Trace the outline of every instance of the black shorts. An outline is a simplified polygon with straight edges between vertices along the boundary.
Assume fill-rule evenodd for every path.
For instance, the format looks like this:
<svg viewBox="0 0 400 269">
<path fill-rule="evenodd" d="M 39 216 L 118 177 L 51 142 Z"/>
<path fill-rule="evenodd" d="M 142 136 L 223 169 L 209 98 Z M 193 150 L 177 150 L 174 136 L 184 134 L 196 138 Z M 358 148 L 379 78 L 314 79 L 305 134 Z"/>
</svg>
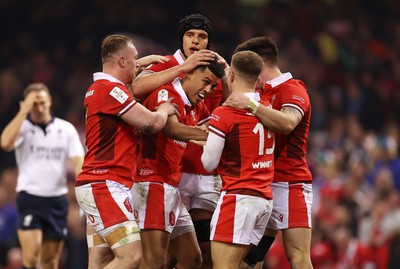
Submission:
<svg viewBox="0 0 400 269">
<path fill-rule="evenodd" d="M 18 212 L 18 228 L 22 230 L 41 229 L 44 236 L 57 240 L 65 240 L 67 236 L 67 225 L 68 203 L 66 195 L 64 195 L 57 197 L 41 197 L 29 194 L 25 192 L 19 192 L 16 200 Z"/>
</svg>

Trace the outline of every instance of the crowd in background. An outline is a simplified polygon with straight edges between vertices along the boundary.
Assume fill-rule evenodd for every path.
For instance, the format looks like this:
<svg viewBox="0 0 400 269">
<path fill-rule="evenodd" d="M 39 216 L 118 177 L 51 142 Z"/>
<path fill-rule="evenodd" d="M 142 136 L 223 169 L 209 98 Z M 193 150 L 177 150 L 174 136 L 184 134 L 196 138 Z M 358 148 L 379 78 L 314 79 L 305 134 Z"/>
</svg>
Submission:
<svg viewBox="0 0 400 269">
<path fill-rule="evenodd" d="M 0 0 L 0 130 L 4 128 L 18 110 L 23 90 L 27 84 L 35 81 L 47 84 L 53 96 L 53 111 L 55 115 L 74 123 L 84 141 L 84 115 L 83 100 L 85 91 L 92 81 L 92 73 L 100 70 L 98 43 L 108 34 L 119 32 L 131 34 L 136 42 L 140 56 L 151 54 L 172 54 L 178 46 L 178 20 L 188 14 L 196 12 L 206 16 L 214 23 L 215 39 L 211 47 L 229 62 L 233 50 L 237 44 L 257 35 L 271 35 L 280 49 L 279 63 L 283 72 L 290 71 L 294 77 L 305 81 L 312 104 L 312 115 L 308 159 L 313 174 L 314 206 L 312 257 L 315 268 L 363 268 L 348 266 L 363 262 L 380 269 L 400 268 L 400 159 L 399 155 L 400 119 L 400 2 L 393 0 L 369 1 L 339 0 L 284 1 L 280 0 L 160 1 L 96 0 L 22 1 Z M 19 268 L 11 265 L 5 267 L 8 252 L 10 261 L 19 255 L 16 235 L 15 184 L 17 172 L 13 153 L 0 152 L 0 268 Z M 86 268 L 85 224 L 76 204 L 73 189 L 74 179 L 71 175 L 69 237 L 64 251 L 63 268 Z M 283 251 L 279 251 L 279 240 L 268 255 L 269 268 L 282 268 Z"/>
</svg>

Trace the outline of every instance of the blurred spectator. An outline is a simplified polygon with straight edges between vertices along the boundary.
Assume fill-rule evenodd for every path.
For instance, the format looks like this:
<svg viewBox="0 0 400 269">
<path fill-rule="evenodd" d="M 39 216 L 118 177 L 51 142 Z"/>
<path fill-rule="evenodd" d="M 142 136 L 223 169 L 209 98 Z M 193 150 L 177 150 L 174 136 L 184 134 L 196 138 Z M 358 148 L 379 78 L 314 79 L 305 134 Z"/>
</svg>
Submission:
<svg viewBox="0 0 400 269">
<path fill-rule="evenodd" d="M 10 249 L 9 249 L 6 254 L 7 254 L 7 264 L 1 269 L 21 269 L 23 268 L 22 261 L 22 252 L 20 248 L 18 247 L 14 247 Z"/>
<path fill-rule="evenodd" d="M 16 235 L 17 227 L 17 212 L 15 204 L 10 202 L 8 199 L 8 190 L 2 185 L 0 180 L 0 266 L 7 264 L 7 253 L 10 248 L 18 244 L 18 240 Z"/>
</svg>

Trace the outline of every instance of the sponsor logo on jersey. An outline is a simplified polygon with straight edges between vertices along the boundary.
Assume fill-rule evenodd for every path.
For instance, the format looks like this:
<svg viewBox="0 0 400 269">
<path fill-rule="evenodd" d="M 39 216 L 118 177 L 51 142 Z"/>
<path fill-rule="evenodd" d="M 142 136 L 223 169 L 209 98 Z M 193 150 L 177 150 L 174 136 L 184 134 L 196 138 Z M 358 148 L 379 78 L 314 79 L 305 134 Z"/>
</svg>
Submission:
<svg viewBox="0 0 400 269">
<path fill-rule="evenodd" d="M 86 98 L 93 95 L 94 94 L 94 90 L 90 90 L 86 92 L 88 93 L 85 94 L 85 98 Z"/>
<path fill-rule="evenodd" d="M 157 102 L 159 103 L 164 101 L 164 102 L 168 100 L 168 91 L 164 89 L 161 89 L 158 93 L 158 100 Z"/>
<path fill-rule="evenodd" d="M 126 94 L 123 90 L 116 86 L 111 90 L 109 94 L 119 102 L 122 104 L 128 99 L 128 94 Z"/>
<path fill-rule="evenodd" d="M 301 102 L 303 105 L 305 102 L 305 101 L 302 97 L 295 95 L 294 96 L 293 94 L 292 99 L 297 100 Z"/>
<path fill-rule="evenodd" d="M 150 175 L 154 173 L 155 172 L 151 169 L 147 168 L 141 168 L 139 172 L 139 175 L 144 176 Z"/>
<path fill-rule="evenodd" d="M 174 144 L 177 144 L 181 146 L 186 148 L 187 147 L 187 143 L 182 141 L 177 140 L 173 140 Z"/>
<path fill-rule="evenodd" d="M 108 173 L 108 169 L 93 169 L 89 171 L 89 173 L 94 174 L 104 174 Z"/>
<path fill-rule="evenodd" d="M 216 120 L 214 121 L 219 121 L 220 120 L 220 116 L 213 114 L 211 115 L 211 119 Z"/>
<path fill-rule="evenodd" d="M 262 162 L 252 162 L 252 165 L 253 169 L 257 169 L 270 168 L 272 165 L 272 161 L 266 161 Z"/>
</svg>

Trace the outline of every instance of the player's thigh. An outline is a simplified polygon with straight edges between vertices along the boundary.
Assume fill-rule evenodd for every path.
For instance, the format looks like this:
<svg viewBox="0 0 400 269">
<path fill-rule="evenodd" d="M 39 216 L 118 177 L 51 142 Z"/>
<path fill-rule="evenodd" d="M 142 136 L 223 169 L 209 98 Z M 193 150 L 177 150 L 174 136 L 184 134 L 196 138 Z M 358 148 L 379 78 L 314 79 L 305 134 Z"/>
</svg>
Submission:
<svg viewBox="0 0 400 269">
<path fill-rule="evenodd" d="M 143 256 L 147 259 L 145 260 L 150 260 L 155 259 L 161 256 L 162 258 L 167 253 L 169 238 L 170 240 L 170 233 L 166 232 L 167 231 L 155 230 L 141 230 L 140 234 L 141 236 Z"/>
<path fill-rule="evenodd" d="M 211 252 L 214 268 L 237 268 L 243 259 L 250 249 L 250 245 L 235 244 L 222 242 L 212 241 L 211 244 Z"/>
<path fill-rule="evenodd" d="M 310 252 L 311 242 L 312 230 L 309 228 L 293 228 L 289 229 L 281 230 L 283 239 L 285 251 L 288 258 L 299 255 L 301 256 L 305 255 L 309 256 Z"/>
<path fill-rule="evenodd" d="M 184 265 L 196 264 L 201 263 L 201 253 L 194 230 L 183 234 L 170 240 L 169 246 L 168 248 L 169 254 L 175 257 L 179 265 L 185 267 Z"/>
<path fill-rule="evenodd" d="M 42 237 L 43 235 L 42 230 L 38 229 L 27 230 L 23 230 L 19 229 L 18 232 L 18 238 L 21 246 L 25 253 L 32 253 L 35 255 L 39 255 L 42 243 Z"/>
</svg>

